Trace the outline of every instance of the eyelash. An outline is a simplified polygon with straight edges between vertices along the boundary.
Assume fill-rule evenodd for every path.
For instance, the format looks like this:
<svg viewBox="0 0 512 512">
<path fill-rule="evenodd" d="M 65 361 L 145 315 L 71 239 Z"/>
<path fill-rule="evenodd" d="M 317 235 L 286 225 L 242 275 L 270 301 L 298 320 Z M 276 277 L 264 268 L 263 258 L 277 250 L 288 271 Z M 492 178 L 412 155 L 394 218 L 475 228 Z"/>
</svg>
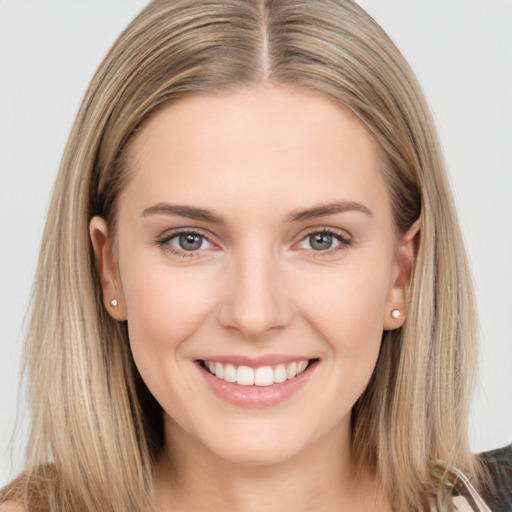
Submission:
<svg viewBox="0 0 512 512">
<path fill-rule="evenodd" d="M 168 243 L 175 238 L 181 235 L 193 235 L 198 236 L 208 241 L 209 243 L 214 244 L 210 239 L 205 233 L 201 231 L 196 229 L 192 229 L 182 228 L 167 234 L 160 238 L 156 241 L 157 245 L 161 247 L 165 251 L 174 256 L 178 256 L 183 258 L 198 257 L 200 252 L 199 250 L 193 251 L 177 250 Z"/>
<path fill-rule="evenodd" d="M 352 239 L 348 236 L 344 234 L 339 230 L 334 229 L 329 227 L 323 227 L 319 229 L 314 229 L 310 231 L 306 234 L 300 239 L 299 244 L 306 240 L 310 237 L 314 235 L 323 234 L 329 235 L 336 239 L 340 244 L 336 246 L 323 251 L 315 251 L 312 249 L 303 249 L 310 251 L 314 257 L 322 257 L 331 255 L 336 252 L 342 250 L 346 249 L 352 245 Z"/>
<path fill-rule="evenodd" d="M 205 233 L 199 230 L 183 228 L 175 231 L 156 240 L 156 244 L 164 250 L 174 256 L 178 256 L 184 258 L 199 257 L 201 250 L 190 251 L 178 250 L 172 247 L 168 242 L 181 235 L 193 235 L 198 236 L 210 243 L 215 245 Z M 327 227 L 313 229 L 306 233 L 295 245 L 302 243 L 310 237 L 319 234 L 326 234 L 335 238 L 340 243 L 336 247 L 321 251 L 315 251 L 312 249 L 302 249 L 312 252 L 315 257 L 320 257 L 330 255 L 336 252 L 347 248 L 353 244 L 351 238 L 344 235 L 338 230 Z"/>
</svg>

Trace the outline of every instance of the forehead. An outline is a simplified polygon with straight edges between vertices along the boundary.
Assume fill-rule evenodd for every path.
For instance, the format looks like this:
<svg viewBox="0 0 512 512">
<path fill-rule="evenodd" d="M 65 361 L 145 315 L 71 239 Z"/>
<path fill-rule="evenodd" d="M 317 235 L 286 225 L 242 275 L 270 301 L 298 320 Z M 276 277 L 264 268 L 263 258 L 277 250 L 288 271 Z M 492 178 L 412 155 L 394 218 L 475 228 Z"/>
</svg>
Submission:
<svg viewBox="0 0 512 512">
<path fill-rule="evenodd" d="M 218 206 L 240 208 L 240 203 L 247 207 L 256 199 L 260 206 L 275 210 L 297 208 L 297 202 L 314 203 L 340 200 L 363 201 L 387 200 L 387 190 L 380 171 L 384 158 L 379 147 L 362 123 L 344 107 L 315 91 L 266 85 L 234 91 L 212 92 L 192 94 L 166 105 L 153 114 L 129 144 L 127 155 L 129 182 L 121 198 L 129 196 L 131 203 L 144 210 L 151 201 L 193 202 L 205 207 Z"/>
</svg>

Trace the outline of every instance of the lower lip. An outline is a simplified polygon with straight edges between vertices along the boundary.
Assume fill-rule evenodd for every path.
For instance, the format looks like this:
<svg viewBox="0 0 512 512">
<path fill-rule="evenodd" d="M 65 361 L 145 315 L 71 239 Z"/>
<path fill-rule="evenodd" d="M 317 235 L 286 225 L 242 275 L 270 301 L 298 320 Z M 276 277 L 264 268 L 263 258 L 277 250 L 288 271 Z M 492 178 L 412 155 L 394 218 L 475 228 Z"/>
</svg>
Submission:
<svg viewBox="0 0 512 512">
<path fill-rule="evenodd" d="M 217 396 L 230 403 L 238 406 L 247 407 L 270 407 L 278 404 L 300 390 L 306 383 L 318 361 L 311 361 L 305 371 L 292 379 L 279 383 L 268 386 L 243 386 L 236 383 L 229 383 L 216 377 L 206 370 L 200 362 L 197 363 L 202 375 L 210 388 Z"/>
</svg>

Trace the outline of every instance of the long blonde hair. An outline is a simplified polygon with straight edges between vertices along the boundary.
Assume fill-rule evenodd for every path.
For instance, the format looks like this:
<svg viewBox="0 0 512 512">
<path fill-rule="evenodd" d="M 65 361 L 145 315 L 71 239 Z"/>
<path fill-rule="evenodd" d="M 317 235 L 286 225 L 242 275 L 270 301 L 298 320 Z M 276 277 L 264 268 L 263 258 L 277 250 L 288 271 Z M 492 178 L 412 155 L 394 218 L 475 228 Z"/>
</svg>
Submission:
<svg viewBox="0 0 512 512">
<path fill-rule="evenodd" d="M 149 4 L 120 36 L 95 75 L 83 101 L 64 154 L 48 214 L 34 290 L 32 319 L 25 352 L 33 418 L 25 475 L 3 491 L 0 500 L 12 499 L 24 502 L 28 510 L 134 512 L 151 502 L 153 459 L 163 444 L 161 411 L 136 372 L 129 349 L 126 326 L 111 319 L 105 311 L 88 233 L 88 224 L 93 214 L 105 217 L 111 226 L 115 226 L 116 200 L 126 181 L 123 149 L 132 135 L 159 105 L 195 91 L 244 86 L 263 81 L 316 90 L 348 107 L 366 126 L 388 156 L 383 172 L 390 190 L 397 233 L 402 233 L 420 218 L 421 230 L 410 288 L 407 323 L 399 330 L 384 333 L 380 357 L 369 385 L 353 409 L 353 455 L 361 466 L 375 468 L 397 511 L 425 510 L 429 499 L 446 506 L 449 490 L 442 479 L 453 466 L 476 478 L 476 464 L 467 442 L 467 417 L 476 359 L 476 330 L 472 287 L 462 240 L 434 126 L 421 91 L 407 63 L 381 28 L 352 0 L 156 0 Z"/>
</svg>

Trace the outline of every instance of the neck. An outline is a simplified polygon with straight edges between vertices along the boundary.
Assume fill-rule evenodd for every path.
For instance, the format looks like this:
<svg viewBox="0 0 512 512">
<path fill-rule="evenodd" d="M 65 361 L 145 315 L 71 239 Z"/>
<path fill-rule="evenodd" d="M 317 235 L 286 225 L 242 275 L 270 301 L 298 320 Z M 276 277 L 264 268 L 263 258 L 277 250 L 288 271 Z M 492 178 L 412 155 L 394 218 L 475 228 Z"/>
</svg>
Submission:
<svg viewBox="0 0 512 512">
<path fill-rule="evenodd" d="M 173 425 L 167 428 L 167 443 L 157 462 L 155 492 L 160 512 L 189 512 L 202 511 L 217 512 L 229 510 L 235 512 L 282 512 L 292 510 L 296 512 L 328 512 L 342 510 L 346 512 L 356 511 L 392 511 L 387 497 L 380 487 L 377 478 L 369 471 L 361 470 L 356 473 L 350 455 L 350 432 L 333 431 L 321 440 L 314 443 L 293 458 L 279 462 L 255 465 L 235 463 L 219 458 L 177 426 Z"/>
</svg>

